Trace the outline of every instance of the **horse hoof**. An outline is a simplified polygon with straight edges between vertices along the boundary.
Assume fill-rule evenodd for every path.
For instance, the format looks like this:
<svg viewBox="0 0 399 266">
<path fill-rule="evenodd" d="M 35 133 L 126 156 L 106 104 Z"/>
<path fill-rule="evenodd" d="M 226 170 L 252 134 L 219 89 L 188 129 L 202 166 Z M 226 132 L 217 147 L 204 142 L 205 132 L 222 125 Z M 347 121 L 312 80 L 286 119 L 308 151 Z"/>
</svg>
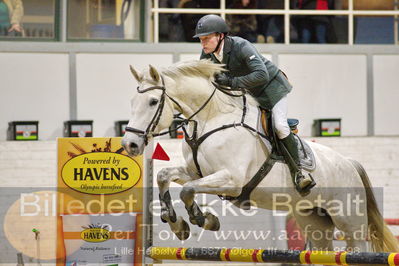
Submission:
<svg viewBox="0 0 399 266">
<path fill-rule="evenodd" d="M 167 223 L 168 222 L 167 217 L 169 216 L 165 213 L 161 213 L 161 220 L 163 223 Z"/>
<path fill-rule="evenodd" d="M 178 239 L 182 241 L 188 239 L 190 236 L 190 228 L 187 222 L 180 216 L 177 219 L 177 223 L 173 226 L 176 228 L 172 228 L 172 230 L 178 238 Z"/>
<path fill-rule="evenodd" d="M 204 214 L 205 220 L 204 227 L 202 227 L 206 230 L 217 231 L 220 229 L 220 223 L 217 217 L 214 215 L 208 212 L 205 212 Z"/>
<path fill-rule="evenodd" d="M 203 227 L 205 222 L 205 216 L 201 216 L 203 215 L 199 216 L 191 217 L 189 219 L 191 223 L 191 224 L 196 225 L 200 227 Z"/>
<path fill-rule="evenodd" d="M 190 228 L 187 222 L 183 220 L 182 223 L 181 227 L 182 227 L 181 231 L 177 234 L 175 235 L 180 239 L 178 240 L 183 240 L 181 241 L 188 239 L 190 236 Z"/>
<path fill-rule="evenodd" d="M 168 223 L 166 222 L 170 221 L 170 218 L 167 211 L 162 211 L 160 216 L 161 220 L 163 223 Z"/>
</svg>

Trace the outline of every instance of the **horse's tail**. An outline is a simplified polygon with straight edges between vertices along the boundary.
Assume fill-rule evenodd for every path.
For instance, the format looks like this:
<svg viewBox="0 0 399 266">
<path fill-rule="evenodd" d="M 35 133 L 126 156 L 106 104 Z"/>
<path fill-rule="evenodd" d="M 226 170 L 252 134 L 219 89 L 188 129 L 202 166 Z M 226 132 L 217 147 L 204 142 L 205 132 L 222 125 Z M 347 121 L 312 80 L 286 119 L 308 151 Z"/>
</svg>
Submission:
<svg viewBox="0 0 399 266">
<path fill-rule="evenodd" d="M 353 164 L 361 178 L 366 191 L 367 203 L 367 209 L 369 229 L 370 234 L 369 237 L 372 243 L 372 247 L 374 252 L 399 252 L 399 244 L 397 240 L 387 226 L 378 208 L 377 204 L 372 188 L 369 178 L 365 170 L 361 164 L 355 160 L 350 159 L 351 163 Z"/>
</svg>

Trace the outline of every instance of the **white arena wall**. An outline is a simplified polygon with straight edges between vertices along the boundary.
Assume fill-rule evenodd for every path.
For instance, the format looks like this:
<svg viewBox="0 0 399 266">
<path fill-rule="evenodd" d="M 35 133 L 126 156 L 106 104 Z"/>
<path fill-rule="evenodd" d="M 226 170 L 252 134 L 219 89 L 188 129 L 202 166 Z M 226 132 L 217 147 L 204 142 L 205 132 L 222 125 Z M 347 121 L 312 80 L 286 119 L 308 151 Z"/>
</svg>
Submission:
<svg viewBox="0 0 399 266">
<path fill-rule="evenodd" d="M 140 70 L 149 64 L 159 67 L 166 67 L 176 61 L 199 58 L 200 44 L 172 43 L 168 44 L 59 43 L 30 43 L 0 42 L 0 75 L 1 79 L 0 116 L 0 140 L 5 140 L 8 122 L 18 120 L 39 120 L 39 136 L 41 140 L 53 140 L 57 137 L 62 136 L 63 122 L 71 119 L 94 120 L 94 137 L 114 136 L 114 121 L 129 119 L 129 101 L 131 90 L 136 89 L 136 83 L 129 70 L 129 63 Z M 323 118 L 342 118 L 342 136 L 399 135 L 399 123 L 395 123 L 395 114 L 399 112 L 399 92 L 398 88 L 399 80 L 399 48 L 394 46 L 301 45 L 257 45 L 261 53 L 274 62 L 287 74 L 294 88 L 289 97 L 289 116 L 301 119 L 300 129 L 302 136 L 310 136 L 313 120 Z"/>
</svg>

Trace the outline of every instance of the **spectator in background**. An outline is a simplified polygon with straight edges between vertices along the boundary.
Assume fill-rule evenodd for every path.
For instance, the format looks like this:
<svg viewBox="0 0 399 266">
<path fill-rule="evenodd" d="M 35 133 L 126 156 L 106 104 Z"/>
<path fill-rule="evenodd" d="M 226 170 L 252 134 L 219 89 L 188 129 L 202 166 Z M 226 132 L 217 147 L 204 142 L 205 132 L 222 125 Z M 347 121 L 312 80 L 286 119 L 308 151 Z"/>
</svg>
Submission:
<svg viewBox="0 0 399 266">
<path fill-rule="evenodd" d="M 330 25 L 330 20 L 329 16 L 321 15 L 316 15 L 314 16 L 308 15 L 304 16 L 299 16 L 295 19 L 299 36 L 300 42 L 305 43 L 309 43 L 313 42 L 320 43 L 327 43 L 327 31 Z M 308 10 L 312 9 L 317 10 L 327 10 L 334 9 L 334 0 L 296 0 L 296 8 Z"/>
<path fill-rule="evenodd" d="M 169 42 L 184 42 L 185 38 L 181 18 L 181 14 L 159 14 L 159 40 Z M 159 0 L 159 6 L 163 8 L 175 8 L 179 7 L 181 0 Z"/>
<path fill-rule="evenodd" d="M 284 16 L 280 15 L 257 15 L 258 31 L 258 42 L 262 42 L 273 43 L 284 43 Z M 257 0 L 257 9 L 284 9 L 284 1 L 280 0 Z"/>
<path fill-rule="evenodd" d="M 21 0 L 0 0 L 0 36 L 22 36 L 22 31 L 21 20 L 23 16 L 23 4 Z"/>
<path fill-rule="evenodd" d="M 250 14 L 246 15 L 242 15 L 227 15 L 226 21 L 229 27 L 230 27 L 230 31 L 233 35 L 241 37 L 251 42 L 257 42 L 257 24 L 256 15 Z M 235 9 L 252 9 L 256 8 L 256 0 L 235 0 L 232 5 L 227 8 Z"/>
<path fill-rule="evenodd" d="M 199 19 L 205 14 L 181 14 L 181 20 L 182 22 L 185 39 L 186 42 L 197 42 L 197 39 L 192 38 L 194 34 L 195 36 L 195 28 Z M 214 0 L 180 0 L 180 2 L 178 6 L 180 8 L 219 8 L 220 6 L 220 1 Z"/>
</svg>

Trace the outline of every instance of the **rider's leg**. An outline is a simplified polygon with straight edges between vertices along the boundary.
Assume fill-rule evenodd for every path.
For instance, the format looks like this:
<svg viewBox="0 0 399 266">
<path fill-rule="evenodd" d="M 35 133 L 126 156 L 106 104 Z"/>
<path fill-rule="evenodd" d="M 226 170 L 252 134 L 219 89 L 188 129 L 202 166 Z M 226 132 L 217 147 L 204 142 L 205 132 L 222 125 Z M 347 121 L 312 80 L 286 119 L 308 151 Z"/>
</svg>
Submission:
<svg viewBox="0 0 399 266">
<path fill-rule="evenodd" d="M 288 157 L 290 154 L 295 163 L 297 168 L 292 174 L 294 184 L 299 186 L 300 190 L 306 189 L 312 183 L 312 179 L 307 175 L 306 177 L 302 174 L 297 144 L 293 134 L 292 134 L 288 124 L 287 117 L 287 95 L 280 100 L 280 101 L 276 103 L 272 110 L 273 123 L 276 131 L 277 137 L 281 140 L 289 155 L 283 152 L 284 157 Z M 290 159 L 286 158 L 287 162 Z"/>
<path fill-rule="evenodd" d="M 298 152 L 297 143 L 293 134 L 291 132 L 288 136 L 281 140 L 284 146 L 285 147 L 297 166 L 297 172 L 293 173 L 295 182 L 298 184 L 301 189 L 303 189 L 310 185 L 312 182 L 311 178 L 308 176 L 304 176 L 301 171 L 301 166 Z"/>
</svg>

